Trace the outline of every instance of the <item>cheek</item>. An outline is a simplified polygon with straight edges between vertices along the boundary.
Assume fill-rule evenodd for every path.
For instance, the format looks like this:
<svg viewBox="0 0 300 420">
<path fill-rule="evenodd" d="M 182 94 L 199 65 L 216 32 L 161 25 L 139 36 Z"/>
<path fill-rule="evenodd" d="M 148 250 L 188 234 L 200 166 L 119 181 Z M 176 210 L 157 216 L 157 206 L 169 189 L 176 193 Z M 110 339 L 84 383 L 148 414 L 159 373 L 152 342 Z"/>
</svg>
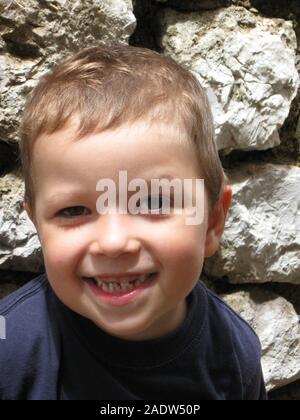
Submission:
<svg viewBox="0 0 300 420">
<path fill-rule="evenodd" d="M 54 271 L 67 269 L 71 265 L 80 257 L 81 253 L 81 248 L 82 236 L 81 238 L 81 242 L 79 238 L 74 238 L 74 235 L 70 235 L 62 233 L 44 232 L 45 233 L 41 236 L 43 249 L 43 253 L 46 267 L 48 267 L 49 271 Z"/>
<path fill-rule="evenodd" d="M 204 253 L 201 246 L 197 242 L 189 241 L 185 241 L 178 250 L 178 252 L 174 253 L 175 261 L 176 265 L 175 266 L 176 270 L 182 274 L 186 278 L 194 279 L 198 278 L 202 270 L 203 263 L 204 259 Z"/>
<path fill-rule="evenodd" d="M 204 259 L 205 241 L 204 230 L 202 226 L 187 226 L 177 229 L 169 229 L 167 235 L 162 234 L 156 236 L 156 251 L 158 258 L 163 265 L 171 267 L 176 271 L 194 273 L 201 271 Z"/>
</svg>

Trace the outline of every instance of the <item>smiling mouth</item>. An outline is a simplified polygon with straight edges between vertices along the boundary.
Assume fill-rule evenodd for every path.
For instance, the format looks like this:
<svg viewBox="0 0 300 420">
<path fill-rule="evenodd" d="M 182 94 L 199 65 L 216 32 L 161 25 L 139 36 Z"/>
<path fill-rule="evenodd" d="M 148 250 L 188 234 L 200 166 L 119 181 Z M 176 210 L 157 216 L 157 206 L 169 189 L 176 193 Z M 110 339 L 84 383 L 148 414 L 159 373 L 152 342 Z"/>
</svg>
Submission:
<svg viewBox="0 0 300 420">
<path fill-rule="evenodd" d="M 119 293 L 121 294 L 130 292 L 142 286 L 146 286 L 150 282 L 153 280 L 157 273 L 155 271 L 154 273 L 150 273 L 137 276 L 133 278 L 131 275 L 130 280 L 127 276 L 122 279 L 114 279 L 118 281 L 105 281 L 97 277 L 82 277 L 83 280 L 96 286 L 101 290 L 106 293 Z"/>
</svg>

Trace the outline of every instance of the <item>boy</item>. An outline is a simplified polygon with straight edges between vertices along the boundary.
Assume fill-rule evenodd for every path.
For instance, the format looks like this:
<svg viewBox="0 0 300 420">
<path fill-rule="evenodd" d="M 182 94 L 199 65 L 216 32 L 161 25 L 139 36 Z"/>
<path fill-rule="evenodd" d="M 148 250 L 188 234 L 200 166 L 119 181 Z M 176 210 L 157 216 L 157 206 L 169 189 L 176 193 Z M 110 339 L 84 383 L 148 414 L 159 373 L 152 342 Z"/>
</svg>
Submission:
<svg viewBox="0 0 300 420">
<path fill-rule="evenodd" d="M 232 194 L 218 156 L 214 140 L 212 118 L 206 95 L 192 74 L 169 58 L 147 49 L 118 45 L 87 49 L 68 59 L 43 78 L 27 100 L 21 128 L 21 155 L 26 189 L 24 207 L 36 227 L 43 251 L 46 272 L 0 302 L 0 314 L 5 318 L 7 327 L 6 340 L 0 340 L 0 395 L 2 399 L 93 399 L 97 400 L 178 399 L 266 399 L 260 361 L 260 346 L 257 336 L 245 322 L 199 281 L 204 259 L 217 252 Z M 147 194 L 139 200 L 144 213 L 122 212 L 120 204 L 113 201 L 107 213 L 100 211 L 98 181 L 107 179 L 120 190 L 120 170 L 131 180 L 173 179 L 186 180 L 204 179 L 203 216 L 201 223 L 186 224 L 186 211 L 162 214 L 161 204 L 166 197 L 159 193 L 157 206 L 152 196 L 149 210 Z"/>
</svg>

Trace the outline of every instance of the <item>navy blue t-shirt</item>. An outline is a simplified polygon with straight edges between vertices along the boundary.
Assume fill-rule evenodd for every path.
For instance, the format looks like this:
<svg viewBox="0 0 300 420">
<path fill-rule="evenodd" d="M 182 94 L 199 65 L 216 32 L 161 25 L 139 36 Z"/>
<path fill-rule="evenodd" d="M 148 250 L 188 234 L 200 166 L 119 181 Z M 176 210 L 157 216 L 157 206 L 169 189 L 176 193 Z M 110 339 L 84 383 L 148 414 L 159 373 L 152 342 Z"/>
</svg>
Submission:
<svg viewBox="0 0 300 420">
<path fill-rule="evenodd" d="M 187 298 L 188 316 L 175 331 L 156 339 L 141 341 L 131 341 L 112 336 L 100 329 L 92 322 L 67 308 L 55 295 L 49 285 L 46 274 L 42 274 L 15 292 L 0 301 L 0 313 L 6 320 L 6 339 L 0 339 L 0 400 L 7 400 L 153 400 L 255 400 L 267 398 L 260 364 L 261 349 L 259 341 L 253 330 L 228 306 L 199 281 Z"/>
</svg>

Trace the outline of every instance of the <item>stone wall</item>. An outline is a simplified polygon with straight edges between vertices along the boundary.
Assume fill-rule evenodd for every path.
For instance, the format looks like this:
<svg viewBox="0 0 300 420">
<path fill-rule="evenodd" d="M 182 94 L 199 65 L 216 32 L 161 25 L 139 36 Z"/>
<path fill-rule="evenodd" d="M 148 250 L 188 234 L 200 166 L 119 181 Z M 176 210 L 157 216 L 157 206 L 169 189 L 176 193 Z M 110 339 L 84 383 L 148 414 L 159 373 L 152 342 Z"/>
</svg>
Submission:
<svg viewBox="0 0 300 420">
<path fill-rule="evenodd" d="M 82 48 L 117 40 L 122 43 L 151 48 L 170 56 L 189 67 L 207 90 L 213 110 L 219 153 L 232 185 L 234 196 L 221 245 L 217 254 L 206 260 L 202 279 L 249 322 L 258 333 L 263 347 L 263 368 L 268 390 L 272 399 L 299 399 L 300 361 L 300 134 L 300 95 L 299 90 L 300 54 L 300 5 L 298 1 L 228 0 L 87 0 L 83 1 L 59 0 L 1 0 L 0 9 L 0 297 L 8 294 L 44 270 L 42 254 L 35 230 L 22 208 L 24 185 L 20 176 L 18 156 L 18 126 L 21 112 L 27 94 L 43 74 L 64 57 Z"/>
</svg>

